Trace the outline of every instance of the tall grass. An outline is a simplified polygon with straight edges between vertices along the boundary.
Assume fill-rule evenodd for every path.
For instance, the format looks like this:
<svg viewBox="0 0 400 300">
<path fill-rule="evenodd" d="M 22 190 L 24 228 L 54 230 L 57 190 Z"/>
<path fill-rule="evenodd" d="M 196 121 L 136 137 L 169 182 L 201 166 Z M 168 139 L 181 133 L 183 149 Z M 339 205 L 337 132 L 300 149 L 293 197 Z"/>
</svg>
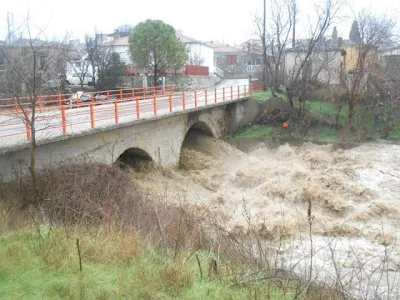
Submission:
<svg viewBox="0 0 400 300">
<path fill-rule="evenodd" d="M 144 197 L 132 182 L 129 173 L 123 174 L 109 166 L 88 164 L 84 165 L 71 165 L 45 174 L 41 181 L 47 189 L 43 194 L 43 202 L 23 208 L 32 221 L 22 228 L 9 227 L 10 219 L 18 215 L 19 208 L 12 208 L 14 215 L 3 212 L 1 222 L 2 231 L 0 245 L 0 298 L 7 299 L 200 299 L 340 299 L 342 295 L 349 295 L 348 291 L 334 286 L 332 282 L 321 282 L 316 271 L 311 280 L 294 271 L 301 264 L 306 270 L 320 249 L 304 248 L 305 256 L 298 262 L 287 264 L 279 249 L 287 240 L 286 225 L 282 221 L 282 228 L 276 228 L 271 236 L 252 222 L 249 212 L 247 228 L 242 231 L 226 229 L 227 216 L 216 214 L 208 208 L 192 206 L 186 203 L 173 203 Z M 114 179 L 112 189 L 106 182 L 104 187 L 97 185 L 98 180 L 107 178 L 111 173 Z M 119 191 L 107 200 L 102 194 L 109 195 L 109 189 Z M 337 280 L 342 280 L 342 286 L 346 287 L 343 274 L 338 272 Z M 8 197 L 19 193 L 15 190 L 1 194 Z M 4 209 L 12 202 L 3 200 Z M 86 179 L 78 179 L 82 174 L 85 169 Z M 68 199 L 72 194 L 75 204 Z M 77 183 L 71 185 L 71 179 L 75 179 Z"/>
</svg>

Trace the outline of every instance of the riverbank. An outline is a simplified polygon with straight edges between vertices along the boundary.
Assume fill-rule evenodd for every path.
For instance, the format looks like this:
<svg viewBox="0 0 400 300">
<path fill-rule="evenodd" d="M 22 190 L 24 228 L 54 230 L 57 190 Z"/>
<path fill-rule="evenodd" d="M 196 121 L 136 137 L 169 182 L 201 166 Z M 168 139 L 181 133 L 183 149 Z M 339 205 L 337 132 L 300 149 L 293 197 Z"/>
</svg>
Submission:
<svg viewBox="0 0 400 300">
<path fill-rule="evenodd" d="M 387 107 L 380 105 L 374 108 L 360 104 L 355 110 L 354 121 L 354 125 L 349 133 L 344 139 L 345 134 L 343 130 L 347 120 L 348 110 L 345 104 L 339 105 L 326 101 L 305 101 L 305 109 L 309 114 L 305 121 L 307 124 L 298 124 L 298 120 L 291 120 L 290 109 L 285 94 L 278 94 L 278 98 L 272 98 L 271 91 L 266 92 L 254 92 L 253 99 L 257 101 L 261 107 L 266 107 L 265 111 L 261 111 L 259 117 L 246 127 L 241 129 L 229 138 L 256 138 L 292 140 L 299 140 L 317 143 L 336 143 L 345 141 L 351 143 L 357 143 L 381 139 L 393 141 L 400 140 L 400 123 L 394 112 Z M 283 128 L 283 121 L 287 121 L 289 127 Z M 270 109 L 268 102 L 274 103 Z"/>
<path fill-rule="evenodd" d="M 179 168 L 163 168 L 146 161 L 140 167 L 120 169 L 100 164 L 68 165 L 45 174 L 43 201 L 24 206 L 2 206 L 0 254 L 5 257 L 0 269 L 0 296 L 27 298 L 31 294 L 56 298 L 69 292 L 77 298 L 81 290 L 94 297 L 117 297 L 152 299 L 191 299 L 197 292 L 208 299 L 226 298 L 239 299 L 290 299 L 299 294 L 302 299 L 336 299 L 370 295 L 364 299 L 375 299 L 384 293 L 390 299 L 399 295 L 400 249 L 396 242 L 400 236 L 396 230 L 400 225 L 398 202 L 400 182 L 400 146 L 391 144 L 369 143 L 347 150 L 337 149 L 330 144 L 318 145 L 310 143 L 278 143 L 271 148 L 261 140 L 254 139 L 253 147 L 242 151 L 223 141 L 194 131 L 189 133 L 182 147 Z M 0 198 L 19 200 L 30 199 L 29 181 L 20 180 L 14 187 L 0 187 Z M 53 282 L 45 275 L 52 274 Z"/>
</svg>

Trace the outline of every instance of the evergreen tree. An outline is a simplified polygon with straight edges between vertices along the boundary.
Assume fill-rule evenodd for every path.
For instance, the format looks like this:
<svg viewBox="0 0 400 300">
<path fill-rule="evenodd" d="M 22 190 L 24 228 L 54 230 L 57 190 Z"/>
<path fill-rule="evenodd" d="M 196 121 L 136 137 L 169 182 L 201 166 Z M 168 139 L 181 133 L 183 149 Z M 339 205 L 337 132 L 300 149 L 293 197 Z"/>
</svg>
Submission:
<svg viewBox="0 0 400 300">
<path fill-rule="evenodd" d="M 358 23 L 355 19 L 352 24 L 351 29 L 349 35 L 350 40 L 358 44 L 359 43 L 361 39 L 360 37 L 360 33 Z"/>
<path fill-rule="evenodd" d="M 335 27 L 333 28 L 332 37 L 332 44 L 336 46 L 337 46 L 338 42 L 338 35 L 337 28 Z"/>
</svg>

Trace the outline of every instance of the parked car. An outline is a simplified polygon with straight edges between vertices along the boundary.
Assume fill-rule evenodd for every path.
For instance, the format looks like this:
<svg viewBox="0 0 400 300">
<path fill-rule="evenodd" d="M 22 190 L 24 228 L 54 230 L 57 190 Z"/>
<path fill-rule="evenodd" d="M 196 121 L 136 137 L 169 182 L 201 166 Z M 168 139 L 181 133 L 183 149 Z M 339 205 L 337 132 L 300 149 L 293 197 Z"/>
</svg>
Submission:
<svg viewBox="0 0 400 300">
<path fill-rule="evenodd" d="M 94 86 L 94 84 L 93 77 L 91 73 L 75 73 L 66 77 L 66 84 L 69 85 L 77 85 L 77 86 L 81 85 L 81 79 L 83 83 L 83 85 Z"/>
<path fill-rule="evenodd" d="M 78 99 L 80 103 L 87 102 L 91 101 L 92 99 L 91 93 L 89 92 L 78 91 L 70 96 L 70 97 L 63 102 L 66 104 L 71 105 L 78 102 Z M 107 96 L 106 95 L 98 94 L 94 94 L 93 96 L 93 100 L 96 101 L 103 101 L 107 100 Z M 117 97 L 113 95 L 111 96 L 109 96 L 109 100 L 113 100 L 117 99 Z"/>
</svg>

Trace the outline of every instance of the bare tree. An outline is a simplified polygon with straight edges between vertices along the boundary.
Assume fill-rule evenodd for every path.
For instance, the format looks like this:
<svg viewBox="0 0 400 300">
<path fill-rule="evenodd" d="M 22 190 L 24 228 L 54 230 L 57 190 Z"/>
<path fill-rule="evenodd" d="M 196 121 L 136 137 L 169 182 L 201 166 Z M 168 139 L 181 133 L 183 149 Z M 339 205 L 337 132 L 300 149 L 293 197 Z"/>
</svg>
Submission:
<svg viewBox="0 0 400 300">
<path fill-rule="evenodd" d="M 100 35 L 98 34 L 96 28 L 94 31 L 94 35 L 92 36 L 91 37 L 88 33 L 85 37 L 85 42 L 87 55 L 87 59 L 91 67 L 92 71 L 92 80 L 95 87 L 96 85 L 96 69 L 97 69 L 101 59 L 102 59 L 102 53 Z"/>
<path fill-rule="evenodd" d="M 322 6 L 315 6 L 315 21 L 310 16 L 309 29 L 309 37 L 307 42 L 303 45 L 299 45 L 299 50 L 295 59 L 295 63 L 287 76 L 287 82 L 286 86 L 288 93 L 288 99 L 291 106 L 294 107 L 293 95 L 297 94 L 303 107 L 304 107 L 304 98 L 303 96 L 310 82 L 318 77 L 321 71 L 334 59 L 334 55 L 332 56 L 327 55 L 329 50 L 331 49 L 331 45 L 326 42 L 326 33 L 335 21 L 338 16 L 339 10 L 344 1 L 340 0 L 325 0 Z M 312 70 L 313 61 L 318 61 L 318 65 L 316 69 Z M 323 59 L 320 57 L 326 57 Z"/>
<path fill-rule="evenodd" d="M 363 9 L 357 16 L 357 21 L 360 36 L 357 43 L 354 47 L 356 52 L 356 59 L 355 63 L 346 75 L 342 77 L 342 85 L 346 88 L 347 92 L 348 112 L 346 126 L 347 133 L 351 129 L 356 105 L 364 98 L 369 95 L 367 90 L 374 89 L 383 97 L 384 93 L 382 85 L 387 81 L 386 74 L 382 65 L 381 55 L 386 49 L 395 45 L 393 30 L 396 24 L 394 20 L 384 16 L 377 16 Z M 346 55 L 344 55 L 345 62 L 346 64 Z M 382 102 L 385 99 L 381 98 Z"/>
<path fill-rule="evenodd" d="M 48 42 L 42 29 L 37 34 L 33 34 L 29 22 L 29 14 L 22 32 L 21 32 L 21 38 L 10 43 L 5 43 L 0 49 L 0 51 L 5 61 L 6 68 L 3 74 L 1 83 L 7 96 L 13 96 L 21 113 L 18 116 L 29 129 L 28 134 L 30 138 L 30 154 L 28 170 L 31 176 L 33 188 L 35 192 L 33 200 L 38 201 L 40 198 L 40 194 L 37 176 L 35 168 L 36 164 L 37 130 L 36 122 L 39 118 L 37 110 L 38 101 L 39 97 L 49 81 L 59 79 L 59 75 L 64 71 L 65 63 L 63 59 L 65 51 L 65 44 L 62 42 Z M 22 38 L 22 33 L 27 37 Z M 24 100 L 19 99 L 24 96 Z"/>
<path fill-rule="evenodd" d="M 199 53 L 190 51 L 189 54 L 189 63 L 192 65 L 196 65 L 200 66 L 204 63 L 204 59 Z"/>
<path fill-rule="evenodd" d="M 79 84 L 81 88 L 83 88 L 85 81 L 85 79 L 89 73 L 89 64 L 88 57 L 87 53 L 80 49 L 79 50 L 80 45 L 70 45 L 67 52 L 67 58 L 66 60 L 73 71 L 73 76 L 77 76 L 79 80 Z M 67 79 L 67 84 L 71 84 L 70 83 Z"/>
</svg>

